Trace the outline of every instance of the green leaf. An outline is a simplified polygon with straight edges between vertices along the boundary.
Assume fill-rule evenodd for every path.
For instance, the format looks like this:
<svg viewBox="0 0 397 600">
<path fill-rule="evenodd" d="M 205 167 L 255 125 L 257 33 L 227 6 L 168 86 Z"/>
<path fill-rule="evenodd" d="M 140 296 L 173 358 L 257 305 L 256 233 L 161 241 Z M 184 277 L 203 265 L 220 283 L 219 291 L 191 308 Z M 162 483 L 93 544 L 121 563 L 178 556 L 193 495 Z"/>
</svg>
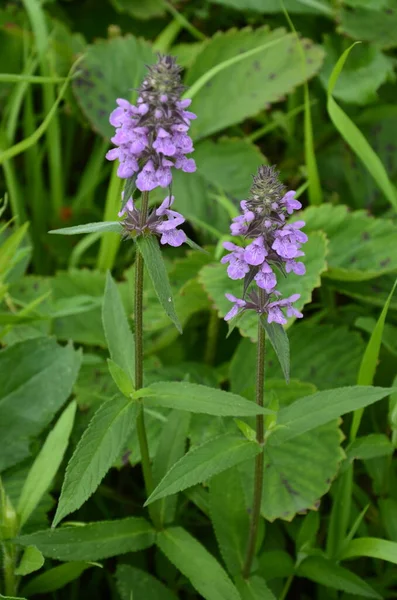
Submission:
<svg viewBox="0 0 397 600">
<path fill-rule="evenodd" d="M 390 181 L 386 171 L 381 161 L 376 153 L 368 143 L 366 139 L 354 123 L 338 105 L 332 96 L 335 85 L 342 70 L 345 62 L 355 43 L 342 54 L 334 68 L 329 79 L 327 97 L 327 107 L 328 113 L 333 123 L 340 134 L 346 142 L 352 149 L 363 163 L 393 207 L 397 208 L 397 197 L 396 190 Z"/>
<path fill-rule="evenodd" d="M 158 406 L 196 413 L 200 413 L 221 416 L 247 416 L 261 414 L 270 414 L 273 412 L 258 406 L 252 402 L 248 401 L 240 396 L 221 390 L 201 385 L 185 382 L 157 382 L 142 390 L 135 392 L 134 396 L 139 397 L 143 397 L 145 406 L 148 407 Z"/>
<path fill-rule="evenodd" d="M 17 508 L 20 520 L 21 527 L 25 524 L 48 489 L 60 466 L 66 450 L 73 425 L 76 409 L 76 403 L 72 402 L 63 412 L 61 416 L 48 436 L 43 446 L 35 460 L 29 472 L 22 489 Z"/>
<path fill-rule="evenodd" d="M 125 12 L 135 18 L 145 20 L 164 16 L 165 6 L 162 0 L 147 0 L 143 3 L 138 0 L 111 0 L 111 2 L 118 11 Z"/>
<path fill-rule="evenodd" d="M 266 0 L 265 4 L 263 0 L 209 0 L 213 3 L 228 6 L 239 10 L 246 11 L 250 10 L 267 14 L 282 13 L 282 5 L 280 0 Z M 284 0 L 283 3 L 287 11 L 291 14 L 317 14 L 333 16 L 333 12 L 329 0 Z"/>
<path fill-rule="evenodd" d="M 261 323 L 266 332 L 266 334 L 277 356 L 286 381 L 288 384 L 290 377 L 290 352 L 288 336 L 283 326 L 277 323 L 268 323 L 266 318 L 261 317 Z"/>
<path fill-rule="evenodd" d="M 14 344 L 0 352 L 0 438 L 2 442 L 2 450 L 0 456 L 0 471 L 13 465 L 29 456 L 29 445 L 31 437 L 39 434 L 49 423 L 68 398 L 80 367 L 81 353 L 74 350 L 71 346 L 61 347 L 51 338 L 37 338 Z"/>
<path fill-rule="evenodd" d="M 44 558 L 41 552 L 34 546 L 29 546 L 24 550 L 19 566 L 15 570 L 15 574 L 19 576 L 25 576 L 31 573 L 40 569 L 44 564 Z"/>
<path fill-rule="evenodd" d="M 16 538 L 16 542 L 23 546 L 35 545 L 42 553 L 46 557 L 52 558 L 63 561 L 92 561 L 148 548 L 154 543 L 155 533 L 152 527 L 145 519 L 137 517 L 131 517 L 123 519 L 110 521 L 102 521 L 69 527 L 63 527 L 59 529 L 49 529 Z"/>
<path fill-rule="evenodd" d="M 340 559 L 343 560 L 361 557 L 369 557 L 397 564 L 397 542 L 390 541 L 371 537 L 364 537 L 362 538 L 358 538 L 351 540 L 347 546 L 342 550 Z"/>
<path fill-rule="evenodd" d="M 177 600 L 177 597 L 162 583 L 150 574 L 135 567 L 126 564 L 118 565 L 116 573 L 117 587 L 121 600 L 128 600 L 141 598 L 145 600 Z"/>
<path fill-rule="evenodd" d="M 131 332 L 126 313 L 117 287 L 111 275 L 108 271 L 106 278 L 106 284 L 102 309 L 102 320 L 106 338 L 111 358 L 125 373 L 129 375 L 132 385 L 135 380 L 135 351 L 134 338 Z"/>
<path fill-rule="evenodd" d="M 137 405 L 127 398 L 123 397 L 117 397 L 109 400 L 99 407 L 81 438 L 67 467 L 60 497 L 53 523 L 53 528 L 68 514 L 78 509 L 95 491 L 103 478 L 119 456 L 127 443 L 128 437 L 134 425 L 137 413 Z"/>
<path fill-rule="evenodd" d="M 305 398 L 301 398 L 279 411 L 277 424 L 283 426 L 270 436 L 267 444 L 278 445 L 301 434 L 327 423 L 347 413 L 369 405 L 389 395 L 394 389 L 388 388 L 365 386 L 351 386 L 318 392 Z"/>
<path fill-rule="evenodd" d="M 276 599 L 272 591 L 268 588 L 265 580 L 261 576 L 255 575 L 247 579 L 243 579 L 240 575 L 236 581 L 236 584 L 241 596 L 241 600 L 276 600 Z"/>
<path fill-rule="evenodd" d="M 386 322 L 384 325 L 382 335 L 382 344 L 392 355 L 397 356 L 397 328 L 389 323 Z M 354 323 L 355 327 L 360 329 L 366 332 L 371 335 L 375 328 L 377 322 L 375 318 L 371 317 L 358 317 Z M 390 304 L 388 308 L 391 308 Z"/>
<path fill-rule="evenodd" d="M 358 6 L 351 10 L 347 7 L 341 7 L 340 16 L 340 22 L 341 32 L 351 37 L 362 41 L 373 42 L 378 47 L 386 49 L 395 47 L 397 44 L 395 33 L 397 26 L 397 4 L 396 0 L 376 0 L 368 6 Z"/>
<path fill-rule="evenodd" d="M 152 467 L 153 481 L 155 486 L 158 484 L 170 469 L 184 455 L 190 420 L 190 414 L 179 411 L 173 411 L 167 416 L 167 421 L 162 430 Z M 152 509 L 158 511 L 159 522 L 163 524 L 167 524 L 173 521 L 175 517 L 177 497 L 162 498 Z"/>
<path fill-rule="evenodd" d="M 251 442 L 242 437 L 232 434 L 225 434 L 208 441 L 201 445 L 192 449 L 176 463 L 170 469 L 160 482 L 147 500 L 145 505 L 150 504 L 160 498 L 173 494 L 209 479 L 213 476 L 229 468 L 256 456 L 261 450 L 259 445 L 255 442 Z"/>
<path fill-rule="evenodd" d="M 17 229 L 3 241 L 0 247 L 0 276 L 3 282 L 16 263 L 16 258 L 18 255 L 18 249 L 21 245 L 29 227 L 29 223 L 26 223 Z"/>
<path fill-rule="evenodd" d="M 369 434 L 369 435 L 355 439 L 348 447 L 346 451 L 348 459 L 351 460 L 355 459 L 366 460 L 378 457 L 389 456 L 394 453 L 394 446 L 386 435 L 382 434 Z"/>
<path fill-rule="evenodd" d="M 146 65 L 154 62 L 155 58 L 151 48 L 148 43 L 143 40 L 139 40 L 131 35 L 123 37 L 118 36 L 108 40 L 99 40 L 85 49 L 84 57 L 81 63 L 79 76 L 73 80 L 73 91 L 82 110 L 88 119 L 93 129 L 108 139 L 114 134 L 114 129 L 109 123 L 109 115 L 116 107 L 116 98 L 133 99 L 133 90 L 139 86 L 146 74 Z M 125 77 L 126 72 L 132 74 L 132 77 Z"/>
<path fill-rule="evenodd" d="M 26 600 L 26 598 L 18 597 L 2 596 L 4 595 L 0 594 L 0 599 L 7 600 Z"/>
<path fill-rule="evenodd" d="M 179 332 L 182 333 L 182 328 L 176 314 L 172 297 L 172 293 L 167 273 L 156 236 L 142 237 L 135 238 L 139 249 L 143 257 L 145 265 L 160 303 L 168 316 L 175 325 Z"/>
<path fill-rule="evenodd" d="M 340 293 L 363 302 L 372 306 L 376 306 L 383 308 L 395 280 L 395 276 L 392 274 L 382 276 L 370 281 L 354 282 L 344 282 L 330 282 L 333 288 L 338 289 L 338 293 Z M 397 299 L 392 299 L 390 303 L 390 308 L 397 311 Z"/>
<path fill-rule="evenodd" d="M 37 594 L 43 594 L 55 591 L 63 587 L 72 581 L 80 577 L 81 574 L 88 569 L 93 567 L 95 565 L 84 562 L 79 562 L 69 562 L 50 569 L 30 580 L 23 589 L 23 593 L 30 597 Z"/>
<path fill-rule="evenodd" d="M 223 569 L 212 555 L 196 540 L 187 532 L 180 527 L 173 527 L 160 532 L 157 537 L 157 544 L 160 549 L 170 561 L 176 566 L 179 571 L 189 579 L 193 586 L 205 600 L 240 600 L 239 594 Z"/>
<path fill-rule="evenodd" d="M 106 221 L 102 222 L 89 223 L 55 230 L 50 230 L 48 233 L 52 234 L 65 235 L 88 234 L 87 233 L 99 232 L 102 233 L 109 232 L 122 233 L 122 227 L 119 221 Z"/>
<path fill-rule="evenodd" d="M 357 575 L 322 556 L 308 556 L 300 565 L 298 569 L 298 575 L 326 587 L 362 597 L 371 598 L 375 598 L 381 600 L 382 596 L 377 593 L 368 583 Z"/>
<path fill-rule="evenodd" d="M 186 83 L 191 89 L 187 91 L 186 96 L 194 98 L 192 108 L 200 117 L 192 126 L 192 134 L 194 138 L 203 137 L 226 128 L 260 112 L 265 105 L 279 100 L 307 78 L 312 77 L 321 66 L 323 55 L 321 48 L 315 45 L 309 40 L 304 40 L 307 63 L 307 75 L 303 72 L 300 55 L 295 36 L 291 34 L 286 34 L 283 28 L 271 31 L 266 26 L 253 30 L 248 28 L 240 30 L 233 29 L 224 33 L 218 32 L 203 48 L 198 54 L 186 77 Z M 207 83 L 196 92 L 197 83 L 204 76 L 208 78 Z M 227 61 L 233 61 L 237 56 L 240 60 L 224 69 L 220 66 Z M 219 70 L 213 77 L 214 70 Z M 244 51 L 248 55 L 243 58 Z"/>
<path fill-rule="evenodd" d="M 121 393 L 128 399 L 135 390 L 132 382 L 129 375 L 116 363 L 112 359 L 107 359 L 107 363 L 110 375 Z"/>
<path fill-rule="evenodd" d="M 229 572 L 233 575 L 240 574 L 244 565 L 249 527 L 249 518 L 240 475 L 237 469 L 230 468 L 211 478 L 209 499 L 211 520 L 221 553 Z"/>
<path fill-rule="evenodd" d="M 323 232 L 312 232 L 305 246 L 305 255 L 302 259 L 306 267 L 306 274 L 303 278 L 290 272 L 287 278 L 279 278 L 277 289 L 286 297 L 297 292 L 301 295 L 295 307 L 300 310 L 311 301 L 313 289 L 321 285 L 321 274 L 326 268 L 327 241 Z M 229 292 L 237 297 L 241 297 L 243 290 L 243 281 L 229 279 L 225 266 L 218 263 L 205 266 L 200 270 L 199 279 L 208 294 L 218 310 L 219 316 L 224 317 L 232 305 L 225 297 L 225 292 Z M 237 326 L 241 334 L 253 340 L 257 339 L 257 314 L 253 311 L 246 311 L 243 315 Z M 294 321 L 290 320 L 289 325 Z"/>
<path fill-rule="evenodd" d="M 371 385 L 373 382 L 376 370 L 381 345 L 384 326 L 389 306 L 397 285 L 397 280 L 396 280 L 383 309 L 369 340 L 361 363 L 358 375 L 357 382 L 360 385 Z M 351 428 L 351 438 L 354 440 L 357 434 L 363 413 L 363 408 L 354 413 Z"/>
<path fill-rule="evenodd" d="M 389 220 L 369 216 L 366 211 L 360 211 L 350 212 L 348 207 L 341 205 L 337 206 L 327 203 L 319 207 L 311 207 L 304 211 L 302 217 L 306 223 L 306 230 L 310 236 L 309 232 L 320 229 L 325 232 L 329 240 L 329 254 L 328 258 L 329 266 L 326 276 L 335 279 L 343 281 L 361 281 L 374 278 L 397 269 L 397 254 L 393 252 L 393 245 L 397 235 L 397 227 Z"/>
</svg>

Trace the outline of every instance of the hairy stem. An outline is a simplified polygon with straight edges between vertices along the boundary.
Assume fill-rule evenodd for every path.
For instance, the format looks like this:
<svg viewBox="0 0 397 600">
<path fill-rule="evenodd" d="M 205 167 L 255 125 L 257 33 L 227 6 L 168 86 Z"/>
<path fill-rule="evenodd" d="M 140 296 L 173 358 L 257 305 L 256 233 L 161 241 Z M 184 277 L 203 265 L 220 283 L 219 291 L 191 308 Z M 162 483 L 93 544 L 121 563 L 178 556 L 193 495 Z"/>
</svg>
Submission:
<svg viewBox="0 0 397 600">
<path fill-rule="evenodd" d="M 137 248 L 135 268 L 135 304 L 134 308 L 135 330 L 135 387 L 137 391 L 143 387 L 143 292 L 144 270 L 144 263 L 142 255 Z M 144 418 L 143 406 L 140 402 L 136 424 L 141 456 L 141 461 L 147 497 L 151 494 L 154 488 L 147 437 Z M 145 224 L 147 217 L 149 196 L 148 192 L 142 192 L 141 220 L 141 224 Z M 151 505 L 149 512 L 153 521 L 156 522 L 156 514 Z"/>
<path fill-rule="evenodd" d="M 264 441 L 264 419 L 263 415 L 256 415 L 256 441 L 262 446 L 261 451 L 255 458 L 254 493 L 250 525 L 249 536 L 243 573 L 244 579 L 249 577 L 255 552 L 257 538 L 261 504 L 263 481 L 264 455 L 263 449 Z M 265 332 L 259 317 L 258 322 L 257 363 L 256 390 L 256 403 L 263 408 L 264 388 L 265 354 Z"/>
</svg>

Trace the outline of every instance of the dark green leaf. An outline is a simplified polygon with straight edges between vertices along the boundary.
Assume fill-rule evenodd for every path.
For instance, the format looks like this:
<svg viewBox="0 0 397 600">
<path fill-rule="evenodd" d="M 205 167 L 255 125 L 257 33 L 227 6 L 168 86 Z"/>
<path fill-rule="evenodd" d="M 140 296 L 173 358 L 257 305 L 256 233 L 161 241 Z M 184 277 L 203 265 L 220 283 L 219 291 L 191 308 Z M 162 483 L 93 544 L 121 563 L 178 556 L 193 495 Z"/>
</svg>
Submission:
<svg viewBox="0 0 397 600">
<path fill-rule="evenodd" d="M 86 562 L 69 562 L 50 569 L 30 580 L 27 585 L 23 588 L 23 593 L 30 597 L 32 595 L 49 593 L 60 589 L 72 581 L 76 579 L 86 570 L 95 566 Z"/>
<path fill-rule="evenodd" d="M 286 382 L 289 383 L 290 373 L 290 352 L 288 336 L 283 326 L 277 323 L 268 323 L 265 317 L 261 317 L 261 323 L 265 330 L 268 338 L 270 341 L 276 354 L 283 372 Z"/>
<path fill-rule="evenodd" d="M 148 573 L 132 566 L 125 564 L 117 566 L 116 577 L 118 590 L 122 600 L 129 600 L 142 598 L 142 600 L 177 600 L 177 598 L 170 590 L 166 588 L 164 584 Z"/>
</svg>

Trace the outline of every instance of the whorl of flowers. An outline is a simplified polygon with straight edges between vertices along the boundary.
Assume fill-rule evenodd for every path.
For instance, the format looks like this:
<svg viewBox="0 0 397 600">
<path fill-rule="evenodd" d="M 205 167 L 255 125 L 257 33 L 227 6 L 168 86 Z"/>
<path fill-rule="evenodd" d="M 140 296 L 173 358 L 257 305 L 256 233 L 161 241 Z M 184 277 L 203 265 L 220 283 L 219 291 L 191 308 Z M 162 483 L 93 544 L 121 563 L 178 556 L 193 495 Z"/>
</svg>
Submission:
<svg viewBox="0 0 397 600">
<path fill-rule="evenodd" d="M 275 269 L 279 270 L 283 275 L 293 272 L 298 275 L 305 275 L 305 265 L 297 259 L 304 255 L 300 246 L 307 241 L 307 235 L 300 230 L 305 225 L 304 221 L 297 221 L 290 224 L 286 223 L 286 217 L 303 206 L 295 197 L 295 191 L 288 191 L 278 178 L 279 173 L 273 167 L 261 166 L 253 181 L 249 198 L 240 203 L 242 214 L 234 218 L 231 227 L 232 234 L 236 236 L 244 236 L 249 243 L 244 247 L 226 241 L 223 246 L 231 252 L 221 259 L 221 263 L 228 263 L 227 273 L 232 280 L 245 279 L 245 289 L 253 282 L 264 292 L 259 293 L 255 289 L 248 294 L 248 300 L 237 298 L 227 293 L 226 298 L 235 304 L 225 317 L 225 320 L 230 320 L 242 311 L 252 309 L 261 314 L 266 314 L 268 322 L 283 324 L 287 322 L 282 309 L 286 310 L 287 316 L 301 318 L 302 314 L 291 305 L 301 296 L 295 293 L 288 298 L 280 299 L 281 293 L 276 290 L 277 280 Z"/>
<path fill-rule="evenodd" d="M 194 150 L 192 141 L 188 134 L 190 121 L 196 118 L 195 114 L 185 109 L 190 105 L 191 100 L 180 98 L 184 88 L 181 83 L 180 68 L 173 57 L 158 55 L 157 63 L 148 67 L 148 72 L 138 91 L 137 104 L 133 105 L 125 99 L 117 99 L 118 107 L 110 115 L 110 122 L 116 129 L 116 133 L 110 140 L 117 146 L 106 153 L 107 160 L 119 160 L 118 177 L 125 179 L 135 178 L 136 187 L 142 191 L 149 191 L 159 187 L 167 188 L 171 183 L 172 179 L 171 167 L 192 173 L 197 169 L 194 160 L 185 156 Z"/>
<path fill-rule="evenodd" d="M 182 224 L 185 220 L 181 214 L 171 209 L 174 200 L 174 196 L 167 196 L 159 207 L 150 212 L 145 222 L 141 223 L 141 212 L 135 205 L 132 198 L 127 201 L 123 208 L 118 214 L 119 217 L 124 217 L 122 224 L 124 232 L 124 237 L 130 236 L 135 237 L 146 233 L 152 233 L 160 236 L 160 243 L 177 247 L 183 244 L 187 239 L 186 235 L 183 230 L 178 229 L 178 226 Z"/>
</svg>

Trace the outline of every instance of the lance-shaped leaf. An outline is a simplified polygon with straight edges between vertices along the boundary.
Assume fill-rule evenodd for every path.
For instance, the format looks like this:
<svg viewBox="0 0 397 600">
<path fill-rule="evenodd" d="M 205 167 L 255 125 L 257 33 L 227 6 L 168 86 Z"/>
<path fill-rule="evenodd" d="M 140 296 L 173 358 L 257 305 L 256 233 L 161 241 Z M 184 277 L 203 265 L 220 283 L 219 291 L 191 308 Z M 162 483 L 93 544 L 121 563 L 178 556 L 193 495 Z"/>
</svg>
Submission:
<svg viewBox="0 0 397 600">
<path fill-rule="evenodd" d="M 147 501 L 146 505 L 151 503 L 158 499 L 175 493 L 207 480 L 213 476 L 229 468 L 256 456 L 262 450 L 256 442 L 252 442 L 234 434 L 226 434 L 220 436 L 192 449 L 174 465 L 162 479 Z"/>
<path fill-rule="evenodd" d="M 64 228 L 53 230 L 51 230 L 47 233 L 53 234 L 64 235 L 70 235 L 83 234 L 97 232 L 102 233 L 109 232 L 122 233 L 122 227 L 120 222 L 116 221 L 107 221 L 103 222 L 98 222 L 90 223 Z"/>
<path fill-rule="evenodd" d="M 124 519 L 109 521 L 102 521 L 80 525 L 40 531 L 16 538 L 16 542 L 23 546 L 35 545 L 42 553 L 46 557 L 52 558 L 63 561 L 91 561 L 149 548 L 155 541 L 155 532 L 152 527 L 145 519 L 137 517 L 130 517 Z"/>
<path fill-rule="evenodd" d="M 23 593 L 29 597 L 33 595 L 52 592 L 60 589 L 72 581 L 76 579 L 86 570 L 93 567 L 94 563 L 71 561 L 52 568 L 29 580 L 28 584 L 23 589 Z"/>
<path fill-rule="evenodd" d="M 273 593 L 268 587 L 265 580 L 261 577 L 257 575 L 254 575 L 247 579 L 243 579 L 241 576 L 236 579 L 236 584 L 241 596 L 241 600 L 276 600 L 276 599 Z"/>
<path fill-rule="evenodd" d="M 290 376 L 290 353 L 288 336 L 283 326 L 277 323 L 268 323 L 266 318 L 260 317 L 262 325 L 266 331 L 267 337 L 273 347 L 278 359 L 286 381 L 288 384 Z"/>
<path fill-rule="evenodd" d="M 141 598 L 145 600 L 177 600 L 175 594 L 171 591 L 161 582 L 147 572 L 132 566 L 125 564 L 120 564 L 117 568 L 116 574 L 117 588 L 122 600 L 131 600 L 131 598 Z"/>
<path fill-rule="evenodd" d="M 137 412 L 137 405 L 127 398 L 120 396 L 109 400 L 100 406 L 89 425 L 83 434 L 67 467 L 58 506 L 53 524 L 54 527 L 68 514 L 78 509 L 95 491 L 109 469 L 120 455 L 134 425 Z"/>
<path fill-rule="evenodd" d="M 196 413 L 201 413 L 219 416 L 253 416 L 259 414 L 272 414 L 273 411 L 263 408 L 252 402 L 240 396 L 225 391 L 210 387 L 186 382 L 157 382 L 152 384 L 148 387 L 135 392 L 134 396 L 138 398 L 142 397 L 147 408 L 156 406 L 181 410 Z"/>
<path fill-rule="evenodd" d="M 141 253 L 147 270 L 158 298 L 164 310 L 168 316 L 175 325 L 179 332 L 182 333 L 182 328 L 175 310 L 171 289 L 165 265 L 161 253 L 156 236 L 151 236 L 143 237 L 141 236 L 136 239 L 139 250 Z"/>
</svg>

